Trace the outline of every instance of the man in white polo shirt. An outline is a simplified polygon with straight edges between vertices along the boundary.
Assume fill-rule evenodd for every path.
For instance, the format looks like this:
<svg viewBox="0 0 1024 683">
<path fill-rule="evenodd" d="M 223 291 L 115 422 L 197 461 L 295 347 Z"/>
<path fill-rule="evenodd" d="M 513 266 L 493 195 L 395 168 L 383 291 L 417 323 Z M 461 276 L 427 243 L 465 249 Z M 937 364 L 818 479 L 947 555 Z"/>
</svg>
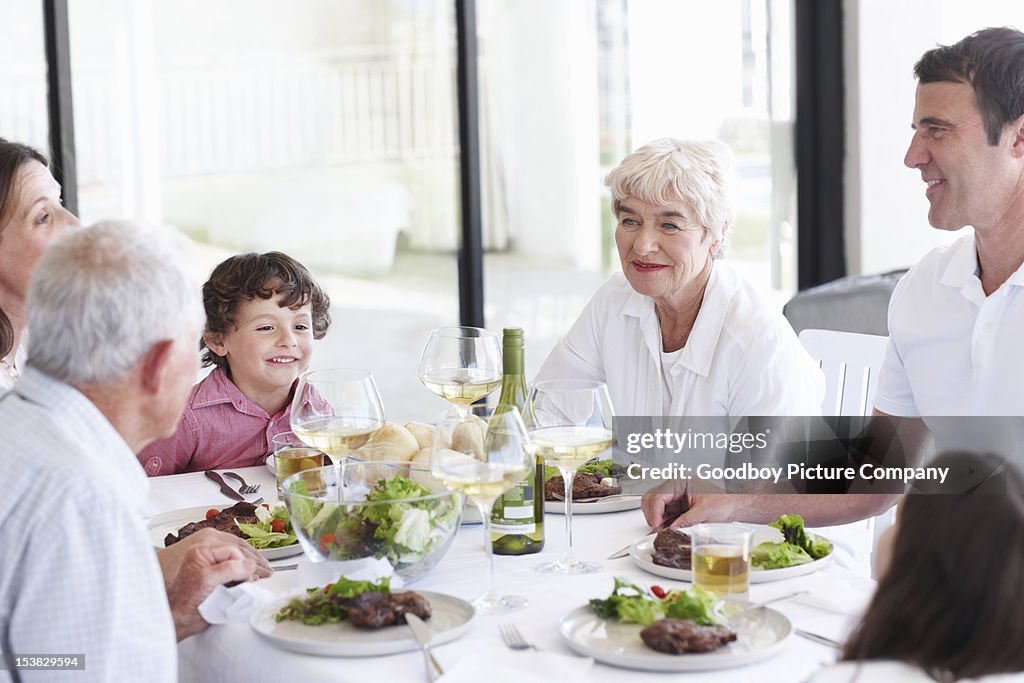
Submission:
<svg viewBox="0 0 1024 683">
<path fill-rule="evenodd" d="M 918 83 L 912 126 L 915 131 L 904 161 L 907 166 L 920 171 L 930 205 L 929 224 L 941 230 L 955 230 L 972 225 L 973 233 L 927 254 L 899 283 L 891 300 L 889 314 L 890 341 L 875 397 L 875 417 L 871 424 L 876 433 L 894 428 L 897 437 L 882 440 L 902 443 L 911 465 L 930 431 L 941 434 L 943 447 L 1001 450 L 977 431 L 1016 427 L 1006 422 L 941 421 L 944 416 L 1024 416 L 1024 209 L 1024 33 L 1012 28 L 989 28 L 971 35 L 955 44 L 928 50 L 914 67 Z M 709 520 L 771 521 L 780 514 L 801 513 L 811 525 L 839 524 L 881 513 L 893 503 L 894 496 L 865 495 L 831 496 L 803 495 L 700 495 L 687 490 L 685 482 L 675 482 L 643 497 L 646 521 L 655 527 L 687 507 L 672 525 L 681 526 Z M 1012 433 L 999 441 L 1019 448 Z"/>
<path fill-rule="evenodd" d="M 914 69 L 919 82 L 913 121 L 914 135 L 903 162 L 921 173 L 930 205 L 928 222 L 939 230 L 956 230 L 969 225 L 975 230 L 952 244 L 930 251 L 900 282 L 894 291 L 889 310 L 890 341 L 875 398 L 876 413 L 907 417 L 987 415 L 1024 415 L 1024 358 L 1020 351 L 1024 333 L 1024 104 L 1024 34 L 1010 27 L 981 30 L 956 44 L 928 51 Z"/>
</svg>

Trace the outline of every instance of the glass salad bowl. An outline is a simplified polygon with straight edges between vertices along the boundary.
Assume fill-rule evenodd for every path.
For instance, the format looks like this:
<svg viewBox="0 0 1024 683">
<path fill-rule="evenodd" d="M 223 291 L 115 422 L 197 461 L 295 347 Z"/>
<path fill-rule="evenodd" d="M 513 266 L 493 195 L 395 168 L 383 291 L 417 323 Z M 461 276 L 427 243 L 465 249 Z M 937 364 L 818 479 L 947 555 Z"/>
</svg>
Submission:
<svg viewBox="0 0 1024 683">
<path fill-rule="evenodd" d="M 307 556 L 314 561 L 339 561 L 369 558 L 385 559 L 406 583 L 417 580 L 433 568 L 447 552 L 459 527 L 463 506 L 462 495 L 450 492 L 422 477 L 406 463 L 367 462 L 350 459 L 339 465 L 301 471 L 284 480 L 282 495 L 291 517 L 293 528 Z"/>
</svg>

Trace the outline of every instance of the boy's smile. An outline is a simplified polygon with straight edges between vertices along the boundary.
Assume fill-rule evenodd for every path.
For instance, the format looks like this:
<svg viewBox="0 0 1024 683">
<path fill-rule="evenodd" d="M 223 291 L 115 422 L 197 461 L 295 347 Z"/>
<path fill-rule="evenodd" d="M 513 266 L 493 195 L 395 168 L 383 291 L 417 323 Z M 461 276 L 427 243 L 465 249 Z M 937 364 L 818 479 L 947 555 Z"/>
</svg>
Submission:
<svg viewBox="0 0 1024 683">
<path fill-rule="evenodd" d="M 271 417 L 287 406 L 292 385 L 299 375 L 307 369 L 312 350 L 313 335 L 310 304 L 294 309 L 279 306 L 285 295 L 279 294 L 270 299 L 258 298 L 242 302 L 237 311 L 235 327 L 225 334 L 221 340 L 207 339 L 209 349 L 227 360 L 230 378 L 242 393 L 262 407 Z"/>
</svg>

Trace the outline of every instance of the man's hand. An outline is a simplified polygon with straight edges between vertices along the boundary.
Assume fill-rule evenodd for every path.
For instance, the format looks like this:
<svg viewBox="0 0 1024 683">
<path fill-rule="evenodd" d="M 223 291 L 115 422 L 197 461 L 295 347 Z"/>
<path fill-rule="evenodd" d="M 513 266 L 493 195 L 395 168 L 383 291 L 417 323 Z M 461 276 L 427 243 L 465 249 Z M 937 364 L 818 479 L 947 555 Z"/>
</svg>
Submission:
<svg viewBox="0 0 1024 683">
<path fill-rule="evenodd" d="M 204 630 L 209 625 L 198 612 L 198 607 L 217 586 L 231 582 L 250 581 L 269 576 L 272 572 L 269 568 L 265 568 L 235 545 L 216 544 L 194 545 L 182 557 L 172 585 L 168 589 L 168 600 L 179 641 Z"/>
<path fill-rule="evenodd" d="M 660 526 L 669 520 L 675 518 L 688 509 L 692 497 L 688 492 L 688 482 L 681 480 L 667 480 L 642 496 L 641 505 L 646 521 L 652 528 Z"/>
<path fill-rule="evenodd" d="M 185 556 L 191 548 L 199 546 L 220 546 L 235 547 L 245 556 L 249 558 L 265 571 L 268 577 L 271 572 L 270 565 L 264 557 L 245 540 L 233 535 L 211 528 L 206 528 L 188 536 L 184 539 L 166 548 L 158 550 L 157 554 L 164 577 L 165 585 L 169 588 L 174 582 L 177 574 Z"/>
</svg>

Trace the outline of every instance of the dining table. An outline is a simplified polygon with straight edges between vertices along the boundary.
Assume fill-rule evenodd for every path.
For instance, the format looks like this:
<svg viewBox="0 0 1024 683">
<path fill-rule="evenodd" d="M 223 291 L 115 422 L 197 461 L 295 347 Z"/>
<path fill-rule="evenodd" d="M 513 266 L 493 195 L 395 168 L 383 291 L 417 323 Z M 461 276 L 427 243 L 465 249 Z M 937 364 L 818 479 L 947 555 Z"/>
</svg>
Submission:
<svg viewBox="0 0 1024 683">
<path fill-rule="evenodd" d="M 565 540 L 563 515 L 547 514 L 545 520 L 546 545 L 540 554 L 494 557 L 498 591 L 526 596 L 529 604 L 522 610 L 499 616 L 476 616 L 467 632 L 457 640 L 431 649 L 442 666 L 448 671 L 466 656 L 493 652 L 505 668 L 536 654 L 529 650 L 504 652 L 498 628 L 509 623 L 516 626 L 526 639 L 545 652 L 579 658 L 564 642 L 559 629 L 560 618 L 596 597 L 606 598 L 613 588 L 613 577 L 623 577 L 645 586 L 658 585 L 668 590 L 688 588 L 690 584 L 649 574 L 629 557 L 605 559 L 623 546 L 650 533 L 640 509 L 572 516 L 575 555 L 602 563 L 602 572 L 568 576 L 539 573 L 534 567 L 563 553 Z M 261 638 L 245 620 L 215 625 L 179 643 L 179 680 L 197 683 L 231 681 L 251 683 L 289 681 L 318 682 L 427 681 L 422 653 L 417 650 L 382 656 L 356 657 L 324 657 L 286 651 Z M 750 585 L 749 599 L 756 604 L 803 590 L 803 594 L 770 606 L 787 617 L 795 628 L 840 641 L 848 635 L 873 592 L 874 582 L 836 559 L 817 572 L 794 578 Z M 628 670 L 596 661 L 581 681 L 647 681 L 685 680 L 693 683 L 760 680 L 780 683 L 803 681 L 838 658 L 839 650 L 793 633 L 770 658 L 743 667 L 684 673 L 662 673 Z M 481 524 L 462 524 L 448 552 L 436 567 L 408 587 L 452 595 L 470 601 L 486 591 L 488 580 Z M 222 508 L 232 504 L 201 471 L 151 478 L 145 513 L 150 518 L 170 511 L 200 506 Z M 260 493 L 247 496 L 251 501 L 260 495 L 270 504 L 277 500 L 274 476 L 265 466 L 233 469 L 251 484 L 260 483 Z M 301 571 L 279 571 L 256 584 L 279 597 L 296 592 Z M 277 566 L 311 561 L 301 555 L 272 561 Z"/>
</svg>

